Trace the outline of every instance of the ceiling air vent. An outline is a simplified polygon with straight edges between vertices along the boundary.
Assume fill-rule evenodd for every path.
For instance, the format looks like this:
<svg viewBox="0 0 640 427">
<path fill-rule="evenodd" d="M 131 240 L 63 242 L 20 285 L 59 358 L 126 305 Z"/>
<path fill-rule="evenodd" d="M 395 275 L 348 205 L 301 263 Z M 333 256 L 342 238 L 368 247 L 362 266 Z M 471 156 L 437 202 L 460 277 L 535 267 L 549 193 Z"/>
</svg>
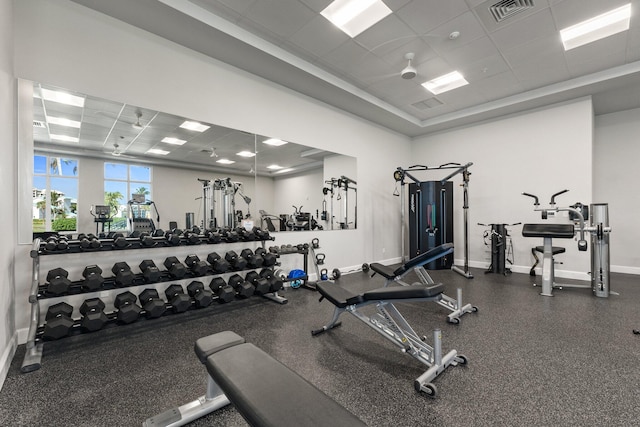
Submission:
<svg viewBox="0 0 640 427">
<path fill-rule="evenodd" d="M 434 97 L 433 98 L 429 98 L 425 100 L 417 102 L 412 104 L 412 106 L 419 110 L 423 110 L 422 111 L 430 109 L 438 106 L 443 105 L 443 102 Z"/>
<path fill-rule="evenodd" d="M 514 15 L 532 8 L 534 7 L 533 0 L 503 0 L 490 6 L 489 10 L 496 22 L 501 22 L 506 19 Z"/>
<path fill-rule="evenodd" d="M 45 123 L 45 122 L 40 121 L 36 120 L 33 120 L 33 127 L 38 128 L 45 128 L 47 127 Z"/>
<path fill-rule="evenodd" d="M 488 31 L 491 32 L 512 23 L 523 19 L 541 10 L 547 2 L 538 1 L 534 3 L 534 0 L 501 0 L 496 2 L 496 0 L 489 0 L 478 5 L 474 9 L 480 20 Z"/>
</svg>

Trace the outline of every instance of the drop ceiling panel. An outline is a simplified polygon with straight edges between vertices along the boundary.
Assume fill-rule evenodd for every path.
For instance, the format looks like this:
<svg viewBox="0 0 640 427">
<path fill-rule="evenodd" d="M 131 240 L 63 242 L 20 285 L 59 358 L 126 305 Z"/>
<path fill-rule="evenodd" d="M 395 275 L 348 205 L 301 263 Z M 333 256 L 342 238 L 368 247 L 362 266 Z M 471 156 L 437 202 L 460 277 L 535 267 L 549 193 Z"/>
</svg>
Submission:
<svg viewBox="0 0 640 427">
<path fill-rule="evenodd" d="M 310 8 L 296 0 L 261 0 L 254 3 L 245 13 L 246 18 L 260 25 L 279 36 L 286 38 L 294 34 L 308 22 L 317 16 Z"/>
<path fill-rule="evenodd" d="M 491 33 L 491 37 L 498 49 L 505 50 L 512 49 L 520 45 L 529 43 L 537 38 L 544 37 L 550 34 L 556 34 L 559 41 L 558 30 L 550 10 L 544 9 L 523 19 L 516 24 L 505 26 Z"/>
<path fill-rule="evenodd" d="M 427 34 L 422 35 L 423 39 L 436 51 L 440 53 L 444 53 L 448 51 L 456 49 L 475 40 L 485 36 L 485 32 L 482 26 L 481 26 L 472 12 L 468 11 L 460 15 L 432 30 Z M 460 33 L 458 37 L 453 40 L 449 37 L 454 30 Z"/>
<path fill-rule="evenodd" d="M 515 92 L 519 92 L 523 91 L 523 87 L 515 76 L 512 71 L 507 71 L 491 76 L 489 76 L 474 83 L 474 88 L 489 101 L 497 100 L 509 96 Z"/>
<path fill-rule="evenodd" d="M 464 0 L 448 0 L 444 1 L 438 0 L 413 0 L 397 12 L 398 17 L 402 20 L 414 31 L 418 34 L 426 34 L 446 22 L 468 11 L 468 7 Z"/>
<path fill-rule="evenodd" d="M 462 67 L 466 63 L 478 61 L 486 57 L 490 57 L 498 55 L 498 51 L 488 36 L 475 40 L 454 50 L 445 53 L 441 55 L 454 69 Z"/>
<path fill-rule="evenodd" d="M 356 37 L 354 41 L 381 57 L 393 50 L 409 42 L 419 36 L 404 23 L 394 15 L 390 15 L 379 22 Z"/>
<path fill-rule="evenodd" d="M 310 53 L 316 56 L 323 56 L 335 49 L 350 39 L 347 35 L 322 16 L 316 16 L 288 39 L 288 43 L 294 46 L 301 48 Z"/>
<path fill-rule="evenodd" d="M 556 21 L 559 30 L 576 24 L 608 11 L 622 6 L 629 3 L 629 0 L 566 0 L 554 4 L 553 15 Z"/>
</svg>

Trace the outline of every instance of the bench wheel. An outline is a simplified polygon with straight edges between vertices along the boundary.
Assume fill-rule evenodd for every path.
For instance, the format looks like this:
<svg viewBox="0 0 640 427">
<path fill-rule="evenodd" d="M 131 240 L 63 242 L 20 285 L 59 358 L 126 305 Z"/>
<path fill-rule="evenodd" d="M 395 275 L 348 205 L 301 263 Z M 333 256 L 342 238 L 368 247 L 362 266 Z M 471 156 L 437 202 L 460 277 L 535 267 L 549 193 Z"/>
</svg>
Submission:
<svg viewBox="0 0 640 427">
<path fill-rule="evenodd" d="M 477 306 L 472 306 L 472 311 L 474 312 L 478 312 L 478 310 L 479 310 Z"/>
<path fill-rule="evenodd" d="M 433 398 L 435 398 L 437 394 L 437 388 L 434 384 L 430 383 L 427 383 L 422 386 L 422 391 L 423 391 L 428 395 Z"/>
<path fill-rule="evenodd" d="M 449 319 L 448 317 L 447 321 L 450 323 L 454 324 L 458 324 L 460 323 L 460 319 L 458 318 L 451 318 Z"/>
<path fill-rule="evenodd" d="M 460 359 L 458 363 L 461 365 L 467 365 L 468 361 L 467 357 L 461 354 L 459 354 L 456 356 Z"/>
</svg>

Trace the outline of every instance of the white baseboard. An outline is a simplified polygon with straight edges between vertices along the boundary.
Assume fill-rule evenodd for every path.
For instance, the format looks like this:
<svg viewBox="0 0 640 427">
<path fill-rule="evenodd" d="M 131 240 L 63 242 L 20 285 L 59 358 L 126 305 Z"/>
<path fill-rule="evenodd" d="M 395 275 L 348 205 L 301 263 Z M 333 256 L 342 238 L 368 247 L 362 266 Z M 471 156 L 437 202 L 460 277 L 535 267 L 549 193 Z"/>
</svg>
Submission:
<svg viewBox="0 0 640 427">
<path fill-rule="evenodd" d="M 556 268 L 555 271 L 555 276 L 560 278 L 580 280 L 585 281 L 591 281 L 590 275 L 586 272 L 563 270 Z M 527 266 L 511 265 L 509 268 L 512 272 L 517 273 L 529 274 L 531 267 Z M 469 261 L 469 267 L 487 269 L 491 266 L 489 262 Z M 542 268 L 540 267 L 535 269 L 536 275 L 541 277 L 542 273 Z M 464 260 L 455 260 L 455 265 L 461 266 L 464 264 Z"/>
<path fill-rule="evenodd" d="M 19 334 L 15 333 L 9 342 L 5 350 L 0 358 L 0 390 L 1 390 L 10 368 L 11 363 L 16 352 L 18 335 Z"/>
<path fill-rule="evenodd" d="M 611 265 L 610 268 L 611 272 L 628 274 L 639 275 L 640 275 L 640 267 L 621 266 Z"/>
</svg>

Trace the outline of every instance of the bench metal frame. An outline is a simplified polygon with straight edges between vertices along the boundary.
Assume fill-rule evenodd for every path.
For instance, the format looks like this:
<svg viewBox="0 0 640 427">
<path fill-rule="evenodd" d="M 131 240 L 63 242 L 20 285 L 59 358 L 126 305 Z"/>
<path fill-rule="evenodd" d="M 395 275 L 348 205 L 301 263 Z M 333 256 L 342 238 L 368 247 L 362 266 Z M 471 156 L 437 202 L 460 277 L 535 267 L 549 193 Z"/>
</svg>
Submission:
<svg viewBox="0 0 640 427">
<path fill-rule="evenodd" d="M 386 280 L 384 286 L 386 287 L 393 283 L 397 283 L 403 286 L 412 286 L 412 284 L 408 283 L 403 280 L 406 275 L 413 271 L 417 274 L 421 284 L 431 286 L 436 284 L 423 266 L 453 252 L 453 245 L 449 244 L 445 244 L 432 249 L 414 258 L 403 265 L 410 265 L 414 263 L 413 267 L 407 269 L 402 273 L 392 277 L 393 272 L 383 270 L 386 266 L 376 263 L 370 264 L 370 268 L 375 272 L 381 274 Z M 468 303 L 464 304 L 462 300 L 462 292 L 461 288 L 457 288 L 456 298 L 450 297 L 443 293 L 440 298 L 433 302 L 445 308 L 451 312 L 447 317 L 448 323 L 460 324 L 460 317 L 466 313 L 477 312 L 479 308 Z M 445 249 L 444 246 L 451 246 Z M 435 255 L 429 256 L 430 253 Z"/>
<path fill-rule="evenodd" d="M 341 325 L 338 320 L 341 314 L 347 312 L 363 322 L 399 348 L 405 353 L 429 367 L 424 373 L 414 380 L 414 387 L 416 391 L 422 391 L 434 398 L 437 394 L 437 387 L 431 382 L 449 366 L 466 365 L 468 360 L 464 355 L 458 354 L 456 350 L 451 350 L 443 356 L 442 351 L 442 333 L 440 329 L 435 329 L 433 333 L 433 346 L 427 345 L 425 336 L 419 336 L 390 300 L 380 300 L 378 301 L 365 301 L 361 303 L 349 305 L 341 308 L 336 306 L 331 321 L 321 328 L 311 332 L 315 336 Z M 433 302 L 443 298 L 441 293 L 432 297 L 424 298 L 409 298 L 396 300 L 403 302 Z M 369 316 L 360 311 L 361 307 L 374 305 L 377 312 Z"/>
</svg>

